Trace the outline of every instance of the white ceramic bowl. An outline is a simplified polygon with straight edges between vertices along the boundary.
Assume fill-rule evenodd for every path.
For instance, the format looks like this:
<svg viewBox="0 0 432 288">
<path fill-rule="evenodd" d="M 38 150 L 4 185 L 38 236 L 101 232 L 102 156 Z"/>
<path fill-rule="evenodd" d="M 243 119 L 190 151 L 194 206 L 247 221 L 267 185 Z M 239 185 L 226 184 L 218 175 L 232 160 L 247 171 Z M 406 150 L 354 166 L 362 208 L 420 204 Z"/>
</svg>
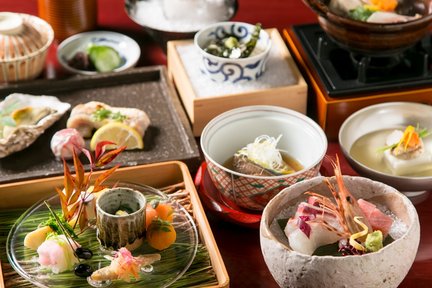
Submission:
<svg viewBox="0 0 432 288">
<path fill-rule="evenodd" d="M 200 30 L 194 37 L 194 43 L 202 58 L 202 71 L 215 82 L 239 83 L 244 82 L 253 81 L 260 77 L 265 71 L 265 67 L 272 44 L 270 36 L 266 31 L 262 29 L 254 51 L 259 52 L 252 52 L 251 56 L 245 58 L 233 59 L 216 56 L 206 52 L 204 49 L 208 45 L 211 40 L 216 40 L 223 39 L 230 35 L 234 35 L 242 42 L 247 42 L 250 38 L 255 28 L 255 25 L 241 22 L 222 22 L 210 25 Z"/>
<path fill-rule="evenodd" d="M 112 71 L 115 72 L 123 71 L 134 67 L 140 58 L 140 48 L 136 41 L 129 37 L 120 33 L 108 31 L 92 31 L 90 32 L 85 32 L 74 35 L 62 41 L 57 50 L 57 57 L 59 62 L 64 69 L 72 73 L 86 75 L 94 75 L 100 72 L 95 71 L 81 70 L 70 66 L 68 62 L 77 52 L 84 51 L 92 44 L 99 45 L 110 46 L 118 52 L 121 58 L 121 65 Z"/>
<path fill-rule="evenodd" d="M 311 256 L 296 252 L 291 249 L 287 238 L 277 223 L 277 219 L 285 219 L 293 213 L 293 207 L 306 198 L 303 192 L 312 191 L 331 198 L 329 190 L 323 180 L 323 176 L 301 182 L 283 190 L 269 202 L 263 212 L 260 227 L 260 237 L 261 249 L 268 268 L 278 284 L 282 287 L 349 287 L 355 288 L 372 287 L 376 288 L 383 287 L 397 287 L 402 281 L 408 272 L 416 256 L 420 238 L 420 228 L 418 216 L 415 208 L 409 199 L 390 186 L 365 178 L 344 176 L 344 183 L 356 199 L 362 198 L 384 205 L 407 225 L 407 231 L 397 239 L 377 252 L 358 255 L 337 257 L 333 256 Z M 334 182 L 334 177 L 330 180 Z"/>
<path fill-rule="evenodd" d="M 16 82 L 18 81 L 31 80 L 39 76 L 45 66 L 45 62 L 48 49 L 52 43 L 54 37 L 54 33 L 52 27 L 42 19 L 35 16 L 21 13 L 0 12 L 0 40 L 2 52 L 0 55 L 0 83 Z"/>
<path fill-rule="evenodd" d="M 231 110 L 221 114 L 210 121 L 205 127 L 201 136 L 201 145 L 208 167 L 209 174 L 219 192 L 225 197 L 242 207 L 253 210 L 262 210 L 271 198 L 275 196 L 280 190 L 297 182 L 317 176 L 327 149 L 327 140 L 323 131 L 313 120 L 302 114 L 289 109 L 275 106 L 258 105 L 256 106 L 248 106 Z M 304 169 L 288 175 L 274 176 L 253 176 L 235 172 L 222 165 L 237 151 L 253 141 L 259 135 L 268 135 L 274 137 L 282 136 L 277 146 L 281 150 L 285 151 L 303 165 Z"/>
<path fill-rule="evenodd" d="M 368 166 L 353 158 L 350 152 L 352 147 L 356 140 L 365 135 L 372 132 L 382 130 L 400 128 L 410 125 L 416 126 L 417 124 L 423 128 L 427 128 L 430 132 L 432 129 L 432 108 L 430 105 L 408 102 L 389 102 L 369 106 L 358 111 L 353 114 L 344 121 L 339 131 L 339 144 L 344 155 L 352 166 L 360 175 L 385 183 L 394 187 L 401 191 L 411 192 L 415 191 L 430 190 L 432 186 L 432 177 L 399 176 L 381 172 Z M 364 147 L 375 153 L 379 147 Z M 384 143 L 381 147 L 386 145 Z"/>
</svg>

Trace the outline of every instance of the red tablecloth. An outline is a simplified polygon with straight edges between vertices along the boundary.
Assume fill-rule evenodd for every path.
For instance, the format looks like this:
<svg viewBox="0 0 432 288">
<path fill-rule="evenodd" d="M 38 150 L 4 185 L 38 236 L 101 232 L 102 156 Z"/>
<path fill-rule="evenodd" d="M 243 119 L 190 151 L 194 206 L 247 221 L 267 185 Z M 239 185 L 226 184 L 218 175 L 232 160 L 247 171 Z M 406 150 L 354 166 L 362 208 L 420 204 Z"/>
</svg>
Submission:
<svg viewBox="0 0 432 288">
<path fill-rule="evenodd" d="M 210 223 L 231 280 L 231 287 L 277 287 L 265 264 L 261 253 L 259 241 L 259 233 L 257 229 L 250 229 L 227 223 L 213 217 L 209 214 Z M 280 30 L 291 25 L 316 21 L 316 16 L 310 9 L 305 6 L 301 0 L 269 0 L 265 1 L 253 0 L 239 0 L 239 11 L 233 20 L 243 21 L 253 23 L 260 22 L 267 28 L 275 27 Z M 100 29 L 119 31 L 133 37 L 141 45 L 142 55 L 138 65 L 147 65 L 166 64 L 166 58 L 162 51 L 144 31 L 141 27 L 128 18 L 125 12 L 123 0 L 98 0 L 98 25 Z M 420 217 L 421 227 L 421 241 L 416 260 L 409 273 L 400 287 L 432 287 L 432 220 L 431 210 L 432 196 L 422 203 L 416 206 Z M 0 0 L 0 11 L 6 11 L 27 13 L 37 15 L 37 0 Z M 55 57 L 55 44 L 50 52 L 45 77 L 52 78 L 61 76 Z M 337 143 L 330 143 L 328 155 L 341 154 Z M 342 169 L 345 174 L 355 175 L 355 173 L 342 157 Z"/>
</svg>

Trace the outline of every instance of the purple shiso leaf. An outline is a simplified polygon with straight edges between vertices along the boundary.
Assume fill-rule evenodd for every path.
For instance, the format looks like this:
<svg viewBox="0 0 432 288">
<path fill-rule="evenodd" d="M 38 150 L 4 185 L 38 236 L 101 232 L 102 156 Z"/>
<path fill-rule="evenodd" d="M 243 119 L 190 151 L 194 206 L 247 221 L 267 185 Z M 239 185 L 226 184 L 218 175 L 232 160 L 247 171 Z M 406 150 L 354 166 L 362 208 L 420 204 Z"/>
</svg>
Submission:
<svg viewBox="0 0 432 288">
<path fill-rule="evenodd" d="M 305 222 L 310 220 L 310 217 L 308 216 L 299 216 L 297 224 L 300 230 L 310 239 L 311 227 L 308 223 Z"/>
</svg>

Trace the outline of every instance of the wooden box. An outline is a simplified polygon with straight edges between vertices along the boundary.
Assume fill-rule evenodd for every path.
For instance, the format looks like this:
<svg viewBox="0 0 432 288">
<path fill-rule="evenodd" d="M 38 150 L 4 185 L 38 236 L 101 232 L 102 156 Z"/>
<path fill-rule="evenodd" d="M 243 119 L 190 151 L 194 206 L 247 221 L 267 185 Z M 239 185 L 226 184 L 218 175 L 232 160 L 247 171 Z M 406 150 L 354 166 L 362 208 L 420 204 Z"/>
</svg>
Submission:
<svg viewBox="0 0 432 288">
<path fill-rule="evenodd" d="M 226 111 L 243 106 L 254 105 L 274 105 L 289 108 L 305 114 L 307 105 L 307 85 L 291 56 L 282 38 L 277 29 L 268 29 L 267 31 L 270 35 L 272 40 L 272 44 L 277 46 L 281 53 L 279 53 L 280 61 L 285 61 L 295 78 L 294 85 L 276 87 L 269 89 L 263 89 L 231 94 L 227 93 L 215 96 L 203 97 L 198 97 L 193 85 L 192 81 L 187 72 L 180 54 L 178 48 L 183 45 L 193 45 L 193 40 L 186 40 L 172 41 L 168 42 L 168 71 L 169 77 L 173 80 L 186 111 L 192 124 L 193 132 L 194 136 L 199 136 L 207 123 L 216 116 Z M 266 73 L 271 73 L 271 67 L 267 67 Z M 200 57 L 198 53 L 196 57 Z"/>
<path fill-rule="evenodd" d="M 167 162 L 130 167 L 120 168 L 109 179 L 148 185 L 157 188 L 176 184 L 184 182 L 185 190 L 189 191 L 194 216 L 201 242 L 206 245 L 210 255 L 211 263 L 218 281 L 218 285 L 212 287 L 229 287 L 229 277 L 212 232 L 189 171 L 187 167 L 183 162 L 175 161 Z M 19 208 L 29 207 L 39 201 L 55 194 L 54 187 L 62 187 L 63 181 L 63 176 L 9 183 L 0 185 L 0 209 Z M 96 171 L 93 176 L 100 175 L 104 171 Z"/>
</svg>

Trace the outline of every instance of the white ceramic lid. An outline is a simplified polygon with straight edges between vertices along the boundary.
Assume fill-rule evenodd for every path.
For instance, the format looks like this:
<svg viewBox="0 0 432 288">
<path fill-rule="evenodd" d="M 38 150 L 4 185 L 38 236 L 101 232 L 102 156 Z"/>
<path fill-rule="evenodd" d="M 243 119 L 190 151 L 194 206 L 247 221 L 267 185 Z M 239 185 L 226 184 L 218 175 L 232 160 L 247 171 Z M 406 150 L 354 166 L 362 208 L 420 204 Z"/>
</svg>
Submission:
<svg viewBox="0 0 432 288">
<path fill-rule="evenodd" d="M 29 57 L 43 50 L 53 42 L 54 33 L 50 25 L 43 20 L 35 16 L 20 13 L 4 12 L 0 12 L 0 62 L 8 62 L 18 60 Z"/>
</svg>

